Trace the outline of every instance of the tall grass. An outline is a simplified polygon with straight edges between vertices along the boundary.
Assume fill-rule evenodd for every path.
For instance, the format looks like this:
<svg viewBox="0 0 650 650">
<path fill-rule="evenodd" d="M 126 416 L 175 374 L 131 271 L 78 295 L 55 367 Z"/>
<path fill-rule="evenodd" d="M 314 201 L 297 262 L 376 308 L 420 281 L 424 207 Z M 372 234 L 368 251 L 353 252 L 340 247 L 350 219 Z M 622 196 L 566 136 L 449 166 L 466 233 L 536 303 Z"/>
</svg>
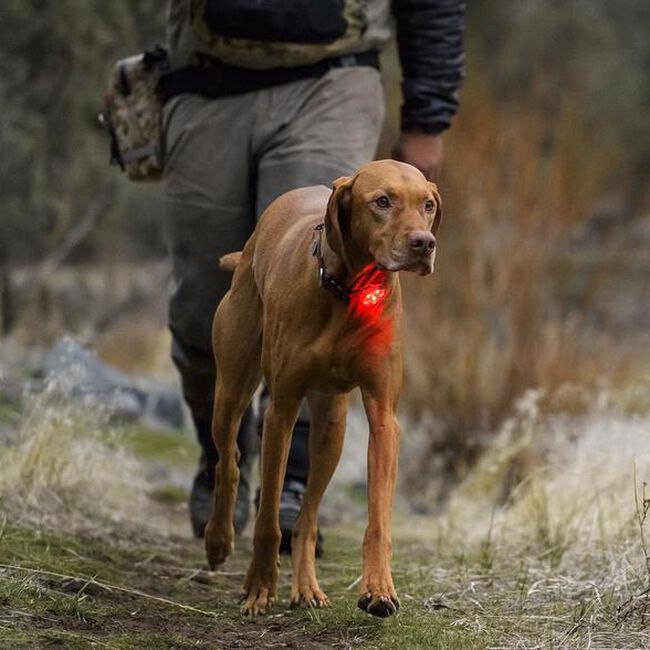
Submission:
<svg viewBox="0 0 650 650">
<path fill-rule="evenodd" d="M 4 516 L 28 524 L 45 524 L 71 531 L 93 527 L 99 519 L 104 522 L 145 521 L 150 513 L 148 494 L 150 486 L 144 478 L 142 464 L 126 451 L 122 438 L 117 431 L 108 427 L 109 412 L 96 398 L 82 403 L 69 403 L 62 399 L 57 384 L 66 381 L 66 377 L 51 378 L 43 393 L 26 397 L 18 427 L 14 434 L 0 446 L 0 521 Z"/>
<path fill-rule="evenodd" d="M 447 136 L 445 168 L 440 182 L 445 210 L 435 280 L 423 291 L 421 279 L 405 278 L 407 342 L 405 405 L 427 429 L 428 447 L 420 465 L 406 468 L 414 477 L 425 476 L 430 485 L 432 466 L 442 480 L 462 478 L 478 456 L 487 438 L 510 415 L 515 400 L 531 387 L 551 392 L 569 383 L 587 388 L 627 382 L 639 365 L 639 353 L 612 334 L 589 325 L 587 317 L 598 290 L 597 280 L 576 291 L 577 263 L 569 248 L 569 238 L 616 188 L 608 186 L 611 169 L 618 163 L 612 152 L 600 148 L 598 134 L 582 119 L 578 97 L 552 104 L 534 93 L 522 100 L 500 99 L 476 79 L 464 92 L 461 111 Z M 608 273 L 605 258 L 597 278 Z"/>
</svg>

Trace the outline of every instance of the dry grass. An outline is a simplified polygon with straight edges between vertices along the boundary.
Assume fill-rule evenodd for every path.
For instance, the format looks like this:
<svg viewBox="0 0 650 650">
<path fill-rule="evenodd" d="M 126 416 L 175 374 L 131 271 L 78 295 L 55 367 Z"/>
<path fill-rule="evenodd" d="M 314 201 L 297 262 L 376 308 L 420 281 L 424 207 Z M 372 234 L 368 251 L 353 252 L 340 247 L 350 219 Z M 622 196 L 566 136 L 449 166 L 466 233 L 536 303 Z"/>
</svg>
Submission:
<svg viewBox="0 0 650 650">
<path fill-rule="evenodd" d="M 479 529 L 487 529 L 489 519 L 505 538 L 527 540 L 531 543 L 546 543 L 552 539 L 565 538 L 571 547 L 587 549 L 610 544 L 631 533 L 630 525 L 635 515 L 635 486 L 650 478 L 650 455 L 644 440 L 650 429 L 650 417 L 625 414 L 607 404 L 606 398 L 597 401 L 580 416 L 551 415 L 545 410 L 543 392 L 531 390 L 516 403 L 514 416 L 508 419 L 485 453 L 450 497 L 448 516 L 459 523 L 464 536 L 472 529 L 471 521 Z"/>
<path fill-rule="evenodd" d="M 84 529 L 98 520 L 135 522 L 152 510 L 147 495 L 150 487 L 144 478 L 141 462 L 127 451 L 119 431 L 108 426 L 109 415 L 96 400 L 77 405 L 63 403 L 54 382 L 66 379 L 52 380 L 43 393 L 28 399 L 14 440 L 2 446 L 0 457 L 0 509 L 17 517 L 25 523 L 59 527 L 63 521 L 65 530 Z M 161 523 L 151 520 L 152 525 Z"/>
<path fill-rule="evenodd" d="M 462 109 L 446 140 L 447 162 L 440 184 L 445 205 L 437 275 L 425 292 L 420 281 L 405 278 L 408 340 L 404 405 L 428 431 L 428 448 L 420 451 L 421 464 L 408 468 L 416 479 L 433 465 L 443 484 L 463 477 L 478 457 L 487 439 L 513 411 L 514 402 L 532 387 L 550 395 L 570 384 L 593 394 L 604 387 L 622 388 L 634 382 L 648 366 L 648 355 L 634 341 L 622 342 L 620 334 L 596 329 L 587 317 L 617 251 L 603 259 L 591 282 L 575 290 L 579 270 L 569 248 L 569 237 L 615 188 L 608 187 L 609 171 L 617 162 L 612 153 L 599 147 L 599 137 L 581 119 L 578 101 L 568 101 L 552 106 L 534 95 L 521 101 L 499 100 L 475 78 L 463 94 Z M 560 410 L 581 410 L 565 393 Z"/>
</svg>

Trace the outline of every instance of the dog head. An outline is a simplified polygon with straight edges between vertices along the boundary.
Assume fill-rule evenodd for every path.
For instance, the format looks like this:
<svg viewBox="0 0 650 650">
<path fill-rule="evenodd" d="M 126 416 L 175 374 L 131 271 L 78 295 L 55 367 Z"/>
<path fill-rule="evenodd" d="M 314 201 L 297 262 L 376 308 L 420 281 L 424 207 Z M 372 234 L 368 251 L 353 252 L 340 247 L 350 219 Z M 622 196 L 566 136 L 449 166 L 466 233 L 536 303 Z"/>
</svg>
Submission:
<svg viewBox="0 0 650 650">
<path fill-rule="evenodd" d="M 436 236 L 442 216 L 440 195 L 435 184 L 426 180 L 423 174 L 411 165 L 390 160 L 384 160 L 366 164 L 353 176 L 338 178 L 333 185 L 333 191 L 328 203 L 325 223 L 328 242 L 347 267 L 352 269 L 350 261 L 367 262 L 370 258 L 382 269 L 389 271 L 410 271 L 425 275 L 433 272 L 436 246 Z"/>
</svg>

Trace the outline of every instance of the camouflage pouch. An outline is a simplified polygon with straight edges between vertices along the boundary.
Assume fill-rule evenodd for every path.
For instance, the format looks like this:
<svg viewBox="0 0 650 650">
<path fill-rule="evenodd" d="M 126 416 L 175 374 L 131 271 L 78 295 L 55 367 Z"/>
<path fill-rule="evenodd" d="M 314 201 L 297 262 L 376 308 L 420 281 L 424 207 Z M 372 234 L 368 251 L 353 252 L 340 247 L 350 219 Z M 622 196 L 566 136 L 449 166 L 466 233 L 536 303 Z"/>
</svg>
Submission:
<svg viewBox="0 0 650 650">
<path fill-rule="evenodd" d="M 162 103 L 158 85 L 160 77 L 169 70 L 167 51 L 159 45 L 154 50 L 118 61 L 113 71 L 106 99 L 106 110 L 99 117 L 111 137 L 111 164 L 118 164 L 131 180 L 154 180 L 161 177 L 163 166 L 163 157 L 161 131 L 161 121 Z"/>
</svg>

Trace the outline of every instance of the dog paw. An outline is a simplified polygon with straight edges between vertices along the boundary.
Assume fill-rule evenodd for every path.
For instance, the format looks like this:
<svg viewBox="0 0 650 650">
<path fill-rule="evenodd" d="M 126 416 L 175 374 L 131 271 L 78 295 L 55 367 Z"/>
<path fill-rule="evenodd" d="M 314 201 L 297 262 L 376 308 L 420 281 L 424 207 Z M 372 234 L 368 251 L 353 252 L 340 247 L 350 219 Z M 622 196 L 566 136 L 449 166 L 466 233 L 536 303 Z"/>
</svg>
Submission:
<svg viewBox="0 0 650 650">
<path fill-rule="evenodd" d="M 305 587 L 292 590 L 291 603 L 291 608 L 303 607 L 304 608 L 321 608 L 330 606 L 330 601 L 324 592 L 322 592 L 318 586 L 313 587 L 315 588 Z"/>
<path fill-rule="evenodd" d="M 379 593 L 373 594 L 370 592 L 366 592 L 359 597 L 358 603 L 358 607 L 363 610 L 374 616 L 381 617 L 387 617 L 396 613 L 399 608 L 399 601 L 396 594 L 390 595 L 386 593 Z"/>
<path fill-rule="evenodd" d="M 213 570 L 218 566 L 223 563 L 228 556 L 234 550 L 234 532 L 231 525 L 230 530 L 225 530 L 223 526 L 212 526 L 210 521 L 206 526 L 205 531 L 205 546 L 209 567 Z"/>
<path fill-rule="evenodd" d="M 251 616 L 262 615 L 270 612 L 274 603 L 274 597 L 270 588 L 266 586 L 258 585 L 245 592 L 242 592 L 240 601 L 241 603 L 240 612 L 247 616 Z"/>
<path fill-rule="evenodd" d="M 252 616 L 269 613 L 275 601 L 279 571 L 279 554 L 270 563 L 267 557 L 261 565 L 252 560 L 240 592 L 241 614 Z"/>
</svg>

